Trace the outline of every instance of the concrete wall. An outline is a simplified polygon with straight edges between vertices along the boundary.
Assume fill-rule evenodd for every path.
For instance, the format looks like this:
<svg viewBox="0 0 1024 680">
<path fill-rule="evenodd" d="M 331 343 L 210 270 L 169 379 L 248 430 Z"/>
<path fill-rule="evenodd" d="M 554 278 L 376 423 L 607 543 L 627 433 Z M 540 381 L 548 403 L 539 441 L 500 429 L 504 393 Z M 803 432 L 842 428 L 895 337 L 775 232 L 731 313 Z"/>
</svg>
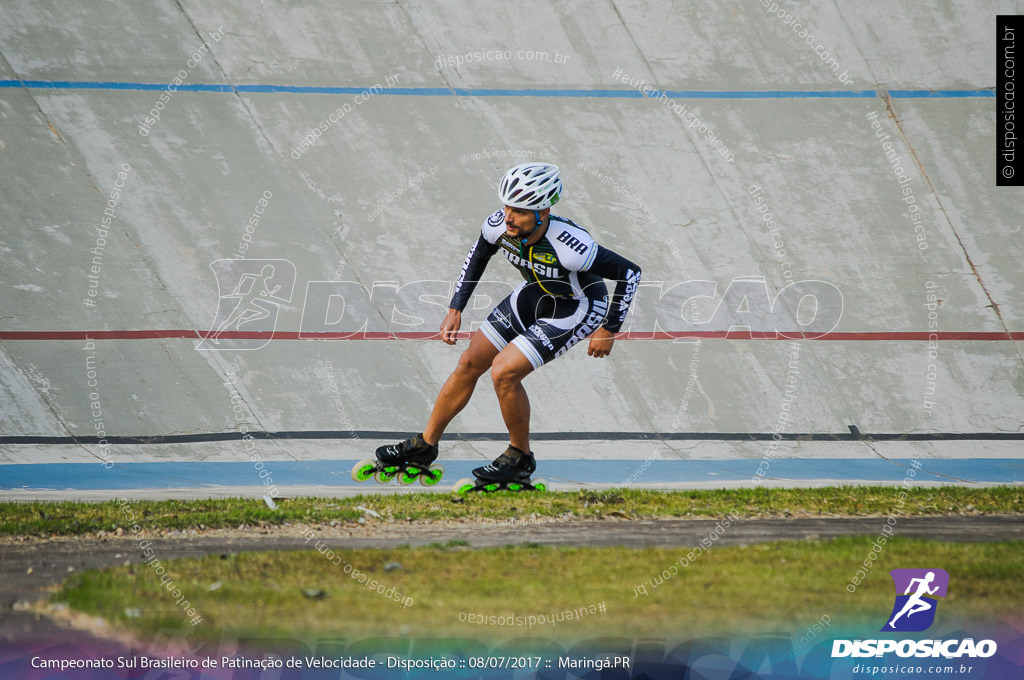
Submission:
<svg viewBox="0 0 1024 680">
<path fill-rule="evenodd" d="M 686 280 L 714 280 L 718 299 L 738 277 L 763 277 L 771 300 L 789 281 L 821 280 L 842 291 L 838 331 L 849 339 L 803 341 L 790 432 L 1020 433 L 1024 403 L 1024 360 L 1007 333 L 1022 331 L 1023 208 L 1017 190 L 994 187 L 994 14 L 1020 12 L 1020 2 L 942 2 L 781 3 L 814 37 L 811 45 L 757 1 L 587 3 L 575 0 L 505 4 L 184 1 L 135 4 L 22 0 L 0 4 L 0 245 L 5 262 L 0 277 L 0 430 L 5 435 L 91 435 L 97 400 L 109 435 L 157 435 L 230 431 L 237 426 L 226 376 L 237 375 L 249 423 L 256 429 L 418 431 L 461 349 L 426 340 L 275 340 L 257 351 L 196 351 L 195 335 L 211 327 L 220 295 L 210 263 L 235 253 L 261 195 L 272 196 L 252 233 L 248 258 L 284 258 L 296 267 L 295 291 L 280 309 L 277 331 L 299 331 L 307 281 L 340 279 L 362 283 L 453 280 L 484 216 L 497 207 L 495 185 L 508 165 L 542 158 L 562 166 L 566 191 L 556 211 L 590 228 L 599 242 L 641 263 L 645 274 L 633 330 L 653 330 L 659 291 Z M 783 340 L 708 339 L 701 342 L 688 394 L 694 343 L 637 338 L 618 343 L 610 360 L 595 362 L 580 348 L 528 379 L 536 432 L 768 432 L 777 424 L 793 349 Z M 452 432 L 495 432 L 503 429 L 494 397 L 484 384 Z M 926 294 L 938 296 L 937 330 L 995 333 L 997 339 L 941 341 L 936 349 L 898 333 L 930 330 Z M 94 340 L 17 336 L 18 331 L 194 331 L 193 336 Z M 94 308 L 86 307 L 97 230 L 116 182 L 123 184 L 104 243 Z M 187 75 L 143 135 L 139 127 L 179 69 Z M 674 108 L 658 97 L 629 97 L 630 80 L 673 92 Z M 339 106 L 346 112 L 303 153 L 296 146 Z M 718 441 L 701 456 L 758 456 L 757 449 Z M 901 186 L 910 185 L 928 249 L 921 251 Z M 377 303 L 368 330 L 391 330 L 391 306 Z M 774 236 L 760 222 L 755 186 L 778 226 Z M 513 284 L 512 268 L 495 260 L 487 278 Z M 717 300 L 703 299 L 687 310 L 710 321 Z M 885 152 L 890 141 L 908 182 L 900 185 Z M 435 330 L 444 307 L 432 306 L 419 329 Z M 36 449 L 10 445 L 0 455 L 19 460 Z M 691 456 L 696 444 L 665 444 L 672 455 Z M 551 455 L 588 455 L 567 443 Z M 74 446 L 61 449 L 66 460 L 89 454 Z M 529 50 L 548 52 L 550 61 L 527 60 Z M 835 73 L 813 48 L 835 56 Z M 360 91 L 377 84 L 383 89 L 361 101 Z M 708 136 L 729 148 L 731 160 L 718 152 Z M 980 91 L 930 98 L 930 91 Z M 793 455 L 821 455 L 807 444 Z M 688 126 L 695 115 L 708 135 Z"/>
</svg>

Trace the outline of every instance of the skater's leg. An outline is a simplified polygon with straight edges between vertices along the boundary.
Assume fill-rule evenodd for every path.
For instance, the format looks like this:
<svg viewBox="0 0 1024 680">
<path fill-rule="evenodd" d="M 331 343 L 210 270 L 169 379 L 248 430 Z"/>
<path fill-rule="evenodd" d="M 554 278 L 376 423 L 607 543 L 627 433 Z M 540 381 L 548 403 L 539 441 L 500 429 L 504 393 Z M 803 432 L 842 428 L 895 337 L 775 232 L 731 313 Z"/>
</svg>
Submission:
<svg viewBox="0 0 1024 680">
<path fill-rule="evenodd" d="M 423 432 L 423 437 L 430 445 L 436 445 L 450 422 L 468 403 L 480 376 L 489 369 L 499 351 L 484 334 L 477 330 L 472 336 L 469 347 L 463 353 L 456 368 L 446 381 L 437 398 L 426 428 Z"/>
<path fill-rule="evenodd" d="M 492 377 L 494 388 L 500 404 L 502 415 L 509 432 L 510 444 L 524 453 L 530 453 L 529 436 L 530 403 L 522 381 L 534 368 L 530 361 L 515 344 L 508 344 L 492 361 Z"/>
</svg>

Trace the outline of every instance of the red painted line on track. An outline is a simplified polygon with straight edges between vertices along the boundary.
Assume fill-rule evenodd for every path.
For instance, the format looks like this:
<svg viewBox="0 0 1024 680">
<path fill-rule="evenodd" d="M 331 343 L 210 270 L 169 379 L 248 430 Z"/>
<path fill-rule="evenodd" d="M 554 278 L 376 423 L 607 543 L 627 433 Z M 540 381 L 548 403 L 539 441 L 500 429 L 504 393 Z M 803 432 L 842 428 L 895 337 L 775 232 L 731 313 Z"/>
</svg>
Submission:
<svg viewBox="0 0 1024 680">
<path fill-rule="evenodd" d="M 1024 341 L 1024 331 L 1004 332 L 958 331 L 890 331 L 886 332 L 835 332 L 807 339 L 829 341 L 1003 341 Z M 200 340 L 207 336 L 205 331 L 172 329 L 166 330 L 47 331 L 0 331 L 0 340 L 19 341 L 33 340 L 52 341 L 168 339 L 181 338 Z M 227 331 L 220 334 L 221 339 L 331 340 L 426 340 L 439 338 L 438 332 L 368 332 L 302 333 L 295 331 L 257 332 Z M 782 335 L 774 332 L 743 332 L 707 331 L 689 332 L 637 332 L 619 333 L 618 339 L 637 340 L 709 339 L 744 340 L 801 340 L 799 334 Z M 458 334 L 459 339 L 468 339 L 471 333 L 463 331 Z"/>
</svg>

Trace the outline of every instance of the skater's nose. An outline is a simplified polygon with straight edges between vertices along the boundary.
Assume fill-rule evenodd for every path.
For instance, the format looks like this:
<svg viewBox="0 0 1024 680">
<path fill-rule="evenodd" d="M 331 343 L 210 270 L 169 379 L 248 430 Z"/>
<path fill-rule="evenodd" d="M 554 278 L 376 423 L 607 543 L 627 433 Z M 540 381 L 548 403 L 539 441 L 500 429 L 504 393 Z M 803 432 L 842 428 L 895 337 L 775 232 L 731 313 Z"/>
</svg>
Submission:
<svg viewBox="0 0 1024 680">
<path fill-rule="evenodd" d="M 509 206 L 505 206 L 504 213 L 504 218 L 506 226 L 515 226 L 515 216 L 516 212 L 513 208 Z"/>
</svg>

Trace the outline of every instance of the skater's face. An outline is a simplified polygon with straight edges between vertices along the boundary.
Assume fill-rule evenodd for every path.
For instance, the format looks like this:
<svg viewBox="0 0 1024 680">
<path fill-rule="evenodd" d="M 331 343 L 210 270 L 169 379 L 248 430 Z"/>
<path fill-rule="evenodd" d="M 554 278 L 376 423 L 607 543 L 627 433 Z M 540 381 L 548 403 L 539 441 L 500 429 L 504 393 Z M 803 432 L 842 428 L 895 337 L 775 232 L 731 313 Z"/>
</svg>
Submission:
<svg viewBox="0 0 1024 680">
<path fill-rule="evenodd" d="M 506 235 L 511 238 L 522 239 L 526 238 L 533 233 L 536 227 L 536 218 L 533 210 L 505 206 L 504 210 L 506 230 Z M 545 209 L 540 212 L 541 219 L 546 221 L 550 209 Z"/>
</svg>

